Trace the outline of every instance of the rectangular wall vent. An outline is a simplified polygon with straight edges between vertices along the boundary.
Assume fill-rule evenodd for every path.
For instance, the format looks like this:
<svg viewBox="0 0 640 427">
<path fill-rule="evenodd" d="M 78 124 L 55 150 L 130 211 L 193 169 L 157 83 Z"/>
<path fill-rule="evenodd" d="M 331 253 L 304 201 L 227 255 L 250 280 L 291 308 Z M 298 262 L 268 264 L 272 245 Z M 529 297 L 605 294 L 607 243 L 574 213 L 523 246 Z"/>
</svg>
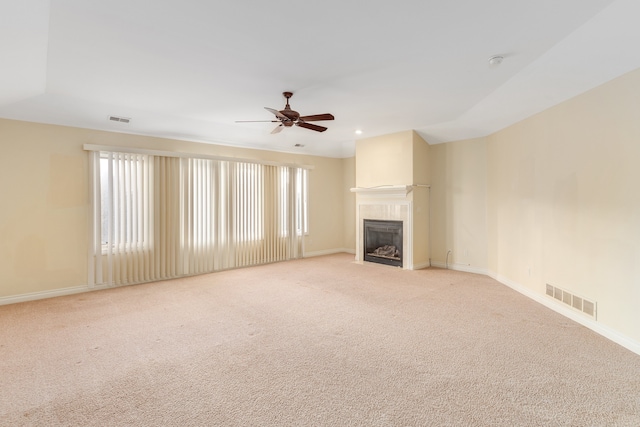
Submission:
<svg viewBox="0 0 640 427">
<path fill-rule="evenodd" d="M 546 295 L 551 297 L 595 319 L 597 318 L 597 306 L 596 302 L 578 296 L 568 291 L 546 283 Z"/>
<path fill-rule="evenodd" d="M 130 123 L 131 118 L 122 117 L 114 116 L 109 116 L 109 120 L 111 121 L 124 123 L 126 124 Z"/>
</svg>

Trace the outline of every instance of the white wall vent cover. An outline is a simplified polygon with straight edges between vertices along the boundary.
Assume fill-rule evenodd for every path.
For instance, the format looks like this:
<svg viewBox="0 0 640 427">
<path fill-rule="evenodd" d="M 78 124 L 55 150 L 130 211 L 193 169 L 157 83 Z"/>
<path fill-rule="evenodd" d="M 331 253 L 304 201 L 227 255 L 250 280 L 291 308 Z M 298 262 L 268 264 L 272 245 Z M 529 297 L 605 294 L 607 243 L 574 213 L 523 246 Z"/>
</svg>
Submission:
<svg viewBox="0 0 640 427">
<path fill-rule="evenodd" d="M 122 117 L 116 116 L 109 116 L 109 120 L 115 122 L 119 122 L 127 124 L 130 123 L 131 118 Z"/>
<path fill-rule="evenodd" d="M 546 295 L 547 295 L 579 311 L 596 320 L 597 318 L 597 303 L 588 299 L 576 295 L 568 291 L 546 283 Z"/>
</svg>

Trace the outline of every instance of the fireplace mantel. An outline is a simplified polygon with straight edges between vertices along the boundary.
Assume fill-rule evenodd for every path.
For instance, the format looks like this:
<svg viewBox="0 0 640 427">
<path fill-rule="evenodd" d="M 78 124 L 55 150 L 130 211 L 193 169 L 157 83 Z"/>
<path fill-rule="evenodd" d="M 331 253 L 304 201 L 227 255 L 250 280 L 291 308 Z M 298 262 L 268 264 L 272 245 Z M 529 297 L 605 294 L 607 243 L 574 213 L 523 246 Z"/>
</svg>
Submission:
<svg viewBox="0 0 640 427">
<path fill-rule="evenodd" d="M 409 193 L 413 190 L 414 185 L 398 185 L 396 186 L 390 185 L 386 186 L 368 187 L 359 187 L 351 188 L 350 191 L 355 193 L 360 196 L 363 196 L 379 198 L 406 198 Z"/>
</svg>

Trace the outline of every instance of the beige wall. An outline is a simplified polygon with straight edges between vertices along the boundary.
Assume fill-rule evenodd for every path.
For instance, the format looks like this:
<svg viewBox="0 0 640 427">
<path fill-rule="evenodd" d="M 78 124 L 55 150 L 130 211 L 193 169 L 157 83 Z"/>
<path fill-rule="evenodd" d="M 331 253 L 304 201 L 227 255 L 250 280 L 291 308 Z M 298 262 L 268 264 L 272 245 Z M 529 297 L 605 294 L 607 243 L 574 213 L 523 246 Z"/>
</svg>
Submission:
<svg viewBox="0 0 640 427">
<path fill-rule="evenodd" d="M 355 157 L 343 159 L 343 187 L 344 191 L 343 218 L 343 248 L 348 251 L 355 252 L 356 230 L 356 194 L 350 191 L 350 189 L 356 187 L 355 166 Z"/>
<path fill-rule="evenodd" d="M 412 148 L 413 152 L 412 161 L 412 169 L 413 178 L 410 184 L 425 185 L 429 185 L 431 181 L 430 145 L 420 136 L 414 131 L 412 131 Z"/>
<path fill-rule="evenodd" d="M 486 144 L 485 138 L 480 138 L 431 146 L 431 258 L 434 265 L 442 266 L 448 263 L 471 271 L 486 272 L 488 264 L 487 257 L 486 189 L 487 173 Z M 447 251 L 451 252 L 447 261 Z"/>
<path fill-rule="evenodd" d="M 343 169 L 343 160 L 237 148 L 181 141 L 6 120 L 0 120 L 0 145 L 3 153 L 0 159 L 0 194 L 2 201 L 0 212 L 0 298 L 86 285 L 87 281 L 88 210 L 88 155 L 82 148 L 83 144 L 110 145 L 227 156 L 313 165 L 314 169 L 310 173 L 310 232 L 305 241 L 305 252 L 321 252 L 341 249 L 344 245 L 343 220 L 342 214 L 345 202 Z"/>
<path fill-rule="evenodd" d="M 68 132 L 49 132 L 50 127 L 20 122 L 0 120 L 0 130 L 2 155 L 0 159 L 0 191 L 2 207 L 0 211 L 0 297 L 86 284 L 88 229 L 88 173 L 86 157 L 79 144 L 75 147 L 69 143 Z"/>
<path fill-rule="evenodd" d="M 428 187 L 416 187 L 412 190 L 413 210 L 413 226 L 414 230 L 413 251 L 413 262 L 414 266 L 429 266 L 431 254 L 430 253 L 429 233 L 430 225 L 429 208 L 430 190 Z M 413 155 L 412 158 L 412 170 L 413 178 L 411 183 L 417 185 L 429 185 L 431 182 L 431 150 L 429 144 L 413 130 L 411 134 Z"/>
<path fill-rule="evenodd" d="M 544 296 L 546 282 L 598 302 L 598 322 L 640 343 L 640 321 L 638 315 L 640 294 L 640 175 L 640 69 L 617 79 L 497 133 L 487 138 L 488 265 L 491 271 Z"/>
<path fill-rule="evenodd" d="M 428 185 L 430 181 L 430 146 L 423 138 L 414 131 L 410 130 L 356 141 L 356 154 L 355 158 L 356 186 L 364 188 L 391 185 Z"/>
<path fill-rule="evenodd" d="M 398 133 L 363 139 L 356 141 L 356 186 L 365 188 L 388 185 L 404 185 L 413 184 L 413 130 Z"/>
<path fill-rule="evenodd" d="M 429 266 L 430 255 L 429 234 L 429 193 L 430 189 L 426 187 L 415 187 L 410 194 L 412 200 L 413 214 L 413 265 L 421 268 Z"/>
</svg>

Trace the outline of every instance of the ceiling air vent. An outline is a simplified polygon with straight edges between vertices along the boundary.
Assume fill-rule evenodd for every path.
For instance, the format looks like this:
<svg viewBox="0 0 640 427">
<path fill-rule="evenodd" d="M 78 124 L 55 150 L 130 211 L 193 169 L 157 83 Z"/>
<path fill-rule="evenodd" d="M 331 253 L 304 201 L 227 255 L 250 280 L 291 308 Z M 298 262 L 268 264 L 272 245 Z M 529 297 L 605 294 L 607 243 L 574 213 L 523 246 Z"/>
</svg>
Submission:
<svg viewBox="0 0 640 427">
<path fill-rule="evenodd" d="M 115 122 L 119 122 L 127 124 L 131 123 L 130 122 L 131 118 L 122 117 L 116 116 L 109 116 L 109 120 Z"/>
</svg>

